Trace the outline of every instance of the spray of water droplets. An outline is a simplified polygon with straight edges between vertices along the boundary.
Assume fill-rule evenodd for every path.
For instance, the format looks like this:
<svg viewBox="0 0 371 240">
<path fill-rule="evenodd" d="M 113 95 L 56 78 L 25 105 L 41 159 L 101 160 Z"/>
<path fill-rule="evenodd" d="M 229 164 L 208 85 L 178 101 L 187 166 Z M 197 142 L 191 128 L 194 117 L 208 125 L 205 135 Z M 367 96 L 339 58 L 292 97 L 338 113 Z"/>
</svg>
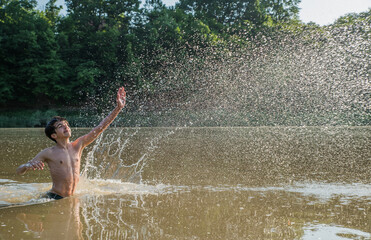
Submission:
<svg viewBox="0 0 371 240">
<path fill-rule="evenodd" d="M 138 128 L 122 129 L 113 129 L 105 134 L 102 134 L 97 140 L 91 151 L 88 154 L 86 163 L 82 171 L 83 178 L 88 179 L 117 179 L 125 182 L 138 183 L 136 184 L 142 183 L 142 172 L 150 156 L 158 147 L 161 141 L 175 133 L 177 129 L 165 129 L 160 133 L 157 131 L 153 131 L 153 136 L 150 131 L 145 131 L 145 136 L 142 130 Z"/>
<path fill-rule="evenodd" d="M 370 121 L 370 96 L 371 86 L 369 80 L 371 58 L 369 54 L 371 45 L 369 39 L 370 26 L 365 19 L 350 25 L 334 25 L 320 28 L 312 26 L 290 27 L 268 33 L 262 33 L 253 37 L 246 35 L 243 45 L 240 41 L 231 41 L 229 45 L 224 44 L 205 48 L 194 49 L 193 53 L 181 60 L 172 52 L 163 57 L 167 62 L 151 76 L 156 89 L 152 95 L 146 97 L 141 104 L 142 109 L 169 113 L 171 120 L 164 118 L 156 125 L 167 126 L 183 124 L 191 121 L 200 126 L 252 126 L 275 125 L 367 125 Z M 245 37 L 241 33 L 240 40 Z"/>
</svg>

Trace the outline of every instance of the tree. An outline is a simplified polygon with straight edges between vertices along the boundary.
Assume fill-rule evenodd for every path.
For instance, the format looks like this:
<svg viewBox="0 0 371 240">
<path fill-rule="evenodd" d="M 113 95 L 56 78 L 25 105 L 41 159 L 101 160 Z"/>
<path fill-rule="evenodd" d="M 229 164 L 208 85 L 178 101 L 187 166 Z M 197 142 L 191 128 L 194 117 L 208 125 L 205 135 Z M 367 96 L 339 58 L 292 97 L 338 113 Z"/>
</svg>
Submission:
<svg viewBox="0 0 371 240">
<path fill-rule="evenodd" d="M 96 95 L 106 91 L 105 89 L 118 85 L 117 70 L 126 60 L 122 49 L 125 49 L 126 40 L 126 36 L 130 31 L 132 19 L 135 17 L 139 10 L 140 0 L 121 1 L 119 0 L 78 0 L 67 0 L 66 4 L 68 8 L 68 16 L 62 19 L 58 27 L 60 49 L 60 53 L 63 59 L 68 63 L 70 71 L 70 80 L 75 90 L 83 91 L 83 95 L 89 94 Z"/>
<path fill-rule="evenodd" d="M 284 21 L 288 21 L 298 16 L 299 9 L 298 6 L 301 0 L 222 0 L 218 1 L 208 0 L 181 0 L 177 7 L 192 15 L 206 23 L 214 31 L 223 32 L 227 29 L 233 28 L 238 29 L 247 24 L 252 25 L 258 28 L 268 21 L 272 21 L 276 23 Z"/>
<path fill-rule="evenodd" d="M 48 20 L 49 20 L 51 25 L 54 26 L 56 25 L 60 18 L 59 14 L 62 8 L 62 6 L 57 6 L 55 5 L 57 1 L 58 0 L 49 0 L 47 4 L 46 3 L 45 11 L 45 15 Z"/>
<path fill-rule="evenodd" d="M 301 1 L 302 0 L 261 0 L 261 5 L 264 10 L 266 15 L 267 15 L 276 23 L 289 21 L 293 19 L 297 19 L 298 17 L 299 10 L 300 10 L 298 6 Z"/>
<path fill-rule="evenodd" d="M 265 17 L 262 13 L 261 5 L 259 0 L 223 0 L 219 1 L 207 0 L 180 0 L 180 2 L 176 7 L 182 9 L 187 13 L 192 14 L 197 18 L 202 20 L 214 29 L 220 30 L 225 26 L 237 25 L 246 20 L 258 25 L 265 21 Z"/>
<path fill-rule="evenodd" d="M 354 24 L 354 22 L 359 21 L 366 21 L 371 22 L 371 8 L 369 8 L 369 10 L 364 12 L 358 13 L 349 13 L 345 15 L 340 17 L 336 20 L 334 24 Z"/>
<path fill-rule="evenodd" d="M 56 43 L 54 33 L 50 24 L 43 14 L 34 10 L 36 6 L 36 1 L 19 0 L 17 1 L 8 1 L 2 6 L 0 28 L 1 37 L 0 42 L 0 98 L 2 103 L 13 101 L 14 103 L 33 104 L 39 101 L 57 100 L 65 89 L 65 87 L 61 81 L 61 70 L 64 64 L 58 57 L 56 53 Z"/>
</svg>

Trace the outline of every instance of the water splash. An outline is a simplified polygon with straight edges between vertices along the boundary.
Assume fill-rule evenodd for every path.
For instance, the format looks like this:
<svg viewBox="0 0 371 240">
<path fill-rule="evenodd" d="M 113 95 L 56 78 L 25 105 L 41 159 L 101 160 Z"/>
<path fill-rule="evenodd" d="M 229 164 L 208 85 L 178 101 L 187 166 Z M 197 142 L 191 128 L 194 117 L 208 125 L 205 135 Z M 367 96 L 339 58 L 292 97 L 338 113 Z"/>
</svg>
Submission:
<svg viewBox="0 0 371 240">
<path fill-rule="evenodd" d="M 116 179 L 125 182 L 137 183 L 138 184 L 142 183 L 142 173 L 145 166 L 152 153 L 158 148 L 161 141 L 173 134 L 180 128 L 174 129 L 164 129 L 160 132 L 155 129 L 149 130 L 144 135 L 140 128 L 122 128 L 120 129 L 111 130 L 101 135 L 96 141 L 92 149 L 88 154 L 86 163 L 82 171 L 82 177 L 88 179 Z"/>
<path fill-rule="evenodd" d="M 146 101 L 142 103 L 144 109 L 167 112 L 175 119 L 162 119 L 161 126 L 193 121 L 195 125 L 208 126 L 307 125 L 366 125 L 370 123 L 370 103 L 369 99 L 371 90 L 370 78 L 371 58 L 369 54 L 371 47 L 369 39 L 370 24 L 366 20 L 357 22 L 350 26 L 336 25 L 321 28 L 304 26 L 282 28 L 281 30 L 259 35 L 253 38 L 241 34 L 240 38 L 245 38 L 245 43 L 231 41 L 228 46 L 215 46 L 201 50 L 195 55 L 190 54 L 186 59 L 182 60 L 166 55 L 166 68 L 160 69 L 153 76 L 157 89 L 152 98 L 161 97 L 161 101 Z"/>
<path fill-rule="evenodd" d="M 45 192 L 51 188 L 51 183 L 23 183 L 7 179 L 0 179 L 0 208 L 5 207 L 19 206 L 36 204 L 43 203 L 51 200 L 41 197 Z"/>
<path fill-rule="evenodd" d="M 175 215 L 181 215 L 179 204 L 199 206 L 201 201 L 195 201 L 201 196 L 208 196 L 209 203 L 197 210 L 201 212 L 207 209 L 211 209 L 220 203 L 220 196 L 230 195 L 234 196 L 244 194 L 243 202 L 247 204 L 242 208 L 239 201 L 239 211 L 243 211 L 255 202 L 260 202 L 264 199 L 273 199 L 281 207 L 285 208 L 291 205 L 289 198 L 295 196 L 296 202 L 304 201 L 317 206 L 316 212 L 327 214 L 331 207 L 326 204 L 339 199 L 345 200 L 349 197 L 353 199 L 369 199 L 370 188 L 366 185 L 343 185 L 317 183 L 295 184 L 291 186 L 271 187 L 217 186 L 197 186 L 141 185 L 110 180 L 94 180 L 95 184 L 108 187 L 106 193 L 94 195 L 88 194 L 78 197 L 81 201 L 81 216 L 85 226 L 85 234 L 88 239 L 96 239 L 98 235 L 100 239 L 113 238 L 147 238 L 154 235 L 162 237 L 164 226 L 161 220 L 169 218 L 167 214 L 162 215 L 157 212 L 175 212 Z M 329 234 L 335 239 L 333 235 L 347 234 L 369 237 L 369 233 L 340 225 L 325 225 L 313 220 L 309 216 L 308 221 L 303 227 L 306 238 L 311 239 L 310 236 L 324 237 Z M 247 219 L 255 219 L 261 217 L 268 219 L 272 217 L 272 207 L 267 208 L 264 204 L 265 213 L 259 216 L 249 213 Z M 266 223 L 263 225 L 270 231 L 284 231 L 274 220 L 272 224 Z M 191 196 L 188 203 L 177 202 L 177 198 L 184 195 Z M 351 201 L 340 201 L 339 204 L 343 206 L 352 205 Z M 300 226 L 305 223 L 299 222 L 295 223 L 290 221 L 289 225 Z M 303 209 L 295 210 L 294 206 L 290 213 L 298 211 L 302 214 Z M 324 192 L 324 188 L 332 189 L 332 193 Z M 280 223 L 287 222 L 286 218 L 279 218 Z M 235 200 L 227 199 L 228 204 L 233 204 Z M 302 232 L 301 228 L 294 227 L 298 233 Z M 185 208 L 186 214 L 193 210 Z"/>
</svg>

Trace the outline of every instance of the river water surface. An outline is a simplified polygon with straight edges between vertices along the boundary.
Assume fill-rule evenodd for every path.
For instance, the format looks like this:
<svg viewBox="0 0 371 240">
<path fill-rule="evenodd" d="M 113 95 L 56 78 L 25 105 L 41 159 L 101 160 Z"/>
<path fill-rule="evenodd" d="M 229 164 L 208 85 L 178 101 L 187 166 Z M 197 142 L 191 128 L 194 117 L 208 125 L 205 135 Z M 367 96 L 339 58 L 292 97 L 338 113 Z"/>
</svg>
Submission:
<svg viewBox="0 0 371 240">
<path fill-rule="evenodd" d="M 371 239 L 371 127 L 258 127 L 254 128 L 110 128 L 94 143 L 85 150 L 82 161 L 81 179 L 75 196 L 56 201 L 44 200 L 39 196 L 52 187 L 48 170 L 28 172 L 24 177 L 15 175 L 16 167 L 32 158 L 41 150 L 54 144 L 43 135 L 43 129 L 0 129 L 0 239 L 237 239 Z M 73 138 L 85 133 L 89 129 L 72 129 Z"/>
</svg>

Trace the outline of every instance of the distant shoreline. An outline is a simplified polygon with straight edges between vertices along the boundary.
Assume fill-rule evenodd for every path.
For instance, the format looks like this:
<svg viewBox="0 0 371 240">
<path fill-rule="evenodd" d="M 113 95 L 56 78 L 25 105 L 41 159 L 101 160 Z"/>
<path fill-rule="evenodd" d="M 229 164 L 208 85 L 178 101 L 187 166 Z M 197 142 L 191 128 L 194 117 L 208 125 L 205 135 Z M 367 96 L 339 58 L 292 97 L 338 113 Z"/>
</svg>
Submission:
<svg viewBox="0 0 371 240">
<path fill-rule="evenodd" d="M 186 126 L 201 127 L 244 127 L 267 126 L 371 126 L 371 113 L 357 112 L 338 112 L 316 113 L 288 113 L 272 114 L 261 112 L 250 113 L 245 111 L 211 110 L 201 110 L 195 111 L 185 110 L 151 111 L 142 111 L 134 112 L 123 111 L 115 121 L 113 126 L 122 127 L 182 127 Z M 27 110 L 5 111 L 0 112 L 0 128 L 44 127 L 51 117 L 58 115 L 66 117 L 72 127 L 92 127 L 99 123 L 104 117 L 106 113 L 100 113 L 84 111 L 72 111 L 64 109 L 59 109 L 55 110 Z"/>
</svg>

